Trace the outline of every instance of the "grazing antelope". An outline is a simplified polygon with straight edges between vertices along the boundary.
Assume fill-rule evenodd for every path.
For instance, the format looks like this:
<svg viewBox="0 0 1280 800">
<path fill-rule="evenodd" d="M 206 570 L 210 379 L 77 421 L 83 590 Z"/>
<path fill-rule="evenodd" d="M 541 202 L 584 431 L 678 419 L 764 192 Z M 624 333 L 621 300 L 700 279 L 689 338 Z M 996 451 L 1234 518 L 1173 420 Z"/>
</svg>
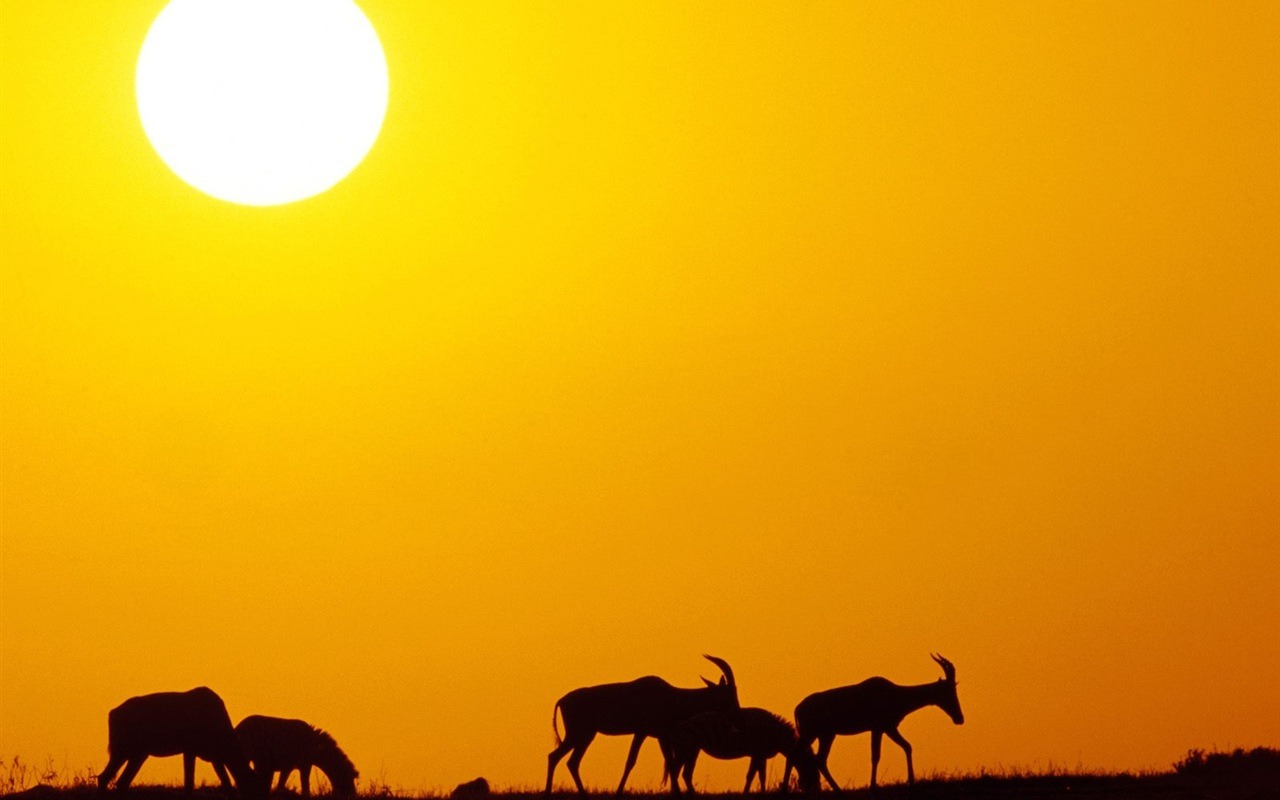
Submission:
<svg viewBox="0 0 1280 800">
<path fill-rule="evenodd" d="M 586 750 L 597 734 L 634 735 L 617 792 L 622 793 L 643 741 L 649 737 L 662 738 L 675 724 L 705 711 L 737 709 L 738 705 L 737 688 L 731 668 L 724 659 L 703 655 L 723 672 L 718 684 L 704 678 L 705 687 L 693 689 L 677 688 L 657 676 L 642 677 L 629 682 L 615 683 L 579 688 L 568 693 L 558 700 L 553 709 L 553 730 L 557 746 L 549 753 L 545 793 L 550 794 L 555 768 L 564 755 L 572 751 L 567 763 L 569 771 L 580 793 L 587 793 L 579 774 L 579 765 Z M 562 739 L 556 725 L 557 710 L 562 718 L 565 732 Z"/>
<path fill-rule="evenodd" d="M 252 715 L 241 721 L 235 728 L 245 755 L 269 788 L 274 772 L 280 772 L 276 790 L 284 790 L 289 775 L 295 769 L 299 771 L 303 797 L 310 797 L 310 776 L 313 767 L 320 769 L 328 779 L 336 796 L 352 798 L 355 794 L 355 781 L 358 771 L 330 734 L 301 720 Z"/>
<path fill-rule="evenodd" d="M 212 763 L 223 786 L 230 789 L 232 783 L 226 772 L 229 768 L 242 795 L 246 797 L 265 797 L 267 787 L 252 770 L 237 737 L 224 703 L 218 695 L 206 686 L 184 692 L 164 692 L 130 698 L 109 712 L 109 762 L 98 778 L 99 790 L 105 790 L 123 766 L 116 788 L 121 791 L 127 790 L 144 762 L 150 756 L 162 757 L 182 754 L 184 761 L 184 787 L 187 794 L 193 793 L 195 759 L 200 758 Z"/>
<path fill-rule="evenodd" d="M 799 743 L 796 729 L 784 719 L 761 708 L 741 708 L 735 710 L 703 713 L 677 724 L 662 740 L 666 769 L 673 794 L 679 794 L 678 776 L 682 773 L 687 791 L 693 794 L 692 776 L 700 751 L 718 759 L 751 758 L 743 793 L 749 793 L 754 776 L 758 774 L 760 791 L 765 792 L 765 770 L 768 759 L 785 752 L 789 775 L 792 764 L 798 770 L 802 791 L 809 792 L 820 790 L 816 760 L 811 750 Z"/>
<path fill-rule="evenodd" d="M 795 712 L 800 741 L 807 747 L 816 738 L 818 742 L 817 761 L 819 771 L 835 791 L 840 789 L 828 770 L 827 761 L 835 736 L 871 732 L 871 788 L 875 790 L 882 735 L 886 735 L 903 749 L 907 759 L 908 784 L 914 783 L 914 776 L 911 744 L 898 732 L 898 726 L 907 715 L 923 707 L 935 705 L 947 713 L 956 725 L 963 724 L 964 720 L 956 692 L 955 668 L 950 661 L 938 655 L 932 655 L 942 669 L 945 677 L 929 684 L 901 686 L 880 677 L 874 677 L 857 684 L 811 694 L 798 705 Z M 789 764 L 783 779 L 785 784 L 790 772 Z"/>
</svg>

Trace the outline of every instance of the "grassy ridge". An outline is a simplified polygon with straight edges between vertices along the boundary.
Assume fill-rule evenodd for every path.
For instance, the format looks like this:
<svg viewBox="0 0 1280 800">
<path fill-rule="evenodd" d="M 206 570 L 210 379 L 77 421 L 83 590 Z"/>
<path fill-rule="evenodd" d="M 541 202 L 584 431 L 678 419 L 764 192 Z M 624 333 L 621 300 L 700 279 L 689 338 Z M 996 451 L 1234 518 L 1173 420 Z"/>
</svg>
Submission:
<svg viewBox="0 0 1280 800">
<path fill-rule="evenodd" d="M 1016 770 L 971 775 L 954 775 L 920 780 L 912 787 L 900 783 L 881 787 L 874 796 L 878 800 L 964 800 L 1029 798 L 1036 800 L 1083 798 L 1090 800 L 1280 800 L 1280 750 L 1268 748 L 1220 753 L 1192 750 L 1168 772 L 1139 774 L 1072 771 L 1029 773 Z M 89 800 L 99 797 L 94 776 L 87 771 L 63 777 L 51 768 L 33 770 L 16 759 L 0 766 L 0 796 L 21 797 L 30 800 Z M 361 787 L 360 797 L 387 800 L 435 800 L 448 794 L 402 791 L 377 782 Z M 133 800 L 182 800 L 185 796 L 179 787 L 138 785 L 126 795 Z M 496 800 L 542 800 L 541 792 L 499 791 L 491 796 Z M 197 789 L 196 800 L 220 800 L 225 796 L 219 788 L 206 786 Z M 732 800 L 749 797 L 738 793 L 708 793 L 701 796 L 718 800 Z M 635 792 L 630 795 L 655 800 L 669 796 L 667 792 Z M 873 795 L 863 787 L 840 795 L 870 799 Z M 295 800 L 300 796 L 291 792 L 272 796 Z M 575 793 L 556 793 L 563 800 L 575 798 Z"/>
</svg>

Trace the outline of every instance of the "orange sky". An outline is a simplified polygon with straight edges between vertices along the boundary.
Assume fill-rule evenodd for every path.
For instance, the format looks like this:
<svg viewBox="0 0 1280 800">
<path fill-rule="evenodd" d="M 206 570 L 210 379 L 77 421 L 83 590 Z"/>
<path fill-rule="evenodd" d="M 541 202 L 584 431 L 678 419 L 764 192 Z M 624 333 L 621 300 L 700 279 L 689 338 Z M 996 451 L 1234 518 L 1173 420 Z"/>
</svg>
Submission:
<svg viewBox="0 0 1280 800">
<path fill-rule="evenodd" d="M 333 731 L 365 775 L 410 788 L 447 787 L 480 774 L 503 786 L 541 783 L 554 701 L 569 688 L 654 673 L 693 687 L 710 651 L 736 667 L 742 702 L 788 714 L 805 694 L 879 674 L 907 683 L 934 679 L 933 650 L 956 662 L 966 726 L 930 708 L 904 723 L 920 772 L 1002 766 L 1166 767 L 1190 747 L 1280 745 L 1280 493 L 1280 4 L 1268 3 L 751 4 L 361 2 L 386 48 L 392 96 L 381 136 L 363 165 L 330 192 L 294 205 L 251 209 L 211 199 L 184 185 L 156 157 L 137 122 L 132 73 L 143 36 L 163 2 L 0 1 L 0 511 L 0 758 L 102 768 L 108 709 L 132 694 L 210 685 L 238 719 L 252 713 L 302 717 Z M 617 739 L 595 743 L 582 768 L 589 785 L 613 786 L 626 746 Z M 866 736 L 837 742 L 831 767 L 846 784 L 868 781 Z M 737 787 L 747 766 L 703 763 L 697 779 L 710 788 Z M 657 786 L 659 753 L 648 744 L 632 784 Z M 176 779 L 179 759 L 144 767 L 142 782 Z M 903 779 L 902 753 L 887 745 L 881 779 Z"/>
</svg>

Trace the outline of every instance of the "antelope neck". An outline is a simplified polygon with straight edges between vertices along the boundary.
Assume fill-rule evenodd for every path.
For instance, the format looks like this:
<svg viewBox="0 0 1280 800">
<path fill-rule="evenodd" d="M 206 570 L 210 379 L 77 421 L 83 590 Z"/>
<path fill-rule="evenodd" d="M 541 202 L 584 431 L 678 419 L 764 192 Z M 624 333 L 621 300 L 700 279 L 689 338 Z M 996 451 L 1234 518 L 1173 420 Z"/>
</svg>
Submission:
<svg viewBox="0 0 1280 800">
<path fill-rule="evenodd" d="M 903 695 L 909 706 L 906 713 L 931 705 L 940 705 L 941 695 L 941 689 L 945 684 L 937 682 L 903 687 Z"/>
</svg>

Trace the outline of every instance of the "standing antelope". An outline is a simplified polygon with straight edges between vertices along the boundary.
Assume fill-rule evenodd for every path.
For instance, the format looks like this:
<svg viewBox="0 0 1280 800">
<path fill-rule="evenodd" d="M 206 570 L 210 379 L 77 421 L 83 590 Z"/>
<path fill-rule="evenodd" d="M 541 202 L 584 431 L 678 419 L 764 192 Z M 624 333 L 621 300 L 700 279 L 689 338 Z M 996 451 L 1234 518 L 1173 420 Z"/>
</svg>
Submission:
<svg viewBox="0 0 1280 800">
<path fill-rule="evenodd" d="M 190 795 L 194 789 L 194 767 L 196 757 L 212 762 L 223 786 L 230 789 L 229 768 L 242 795 L 246 797 L 265 797 L 266 787 L 252 770 L 237 737 L 224 703 L 218 695 L 206 686 L 184 692 L 164 692 L 130 698 L 109 712 L 109 762 L 98 778 L 100 791 L 106 789 L 123 765 L 127 765 L 116 784 L 117 790 L 126 791 L 145 760 L 152 755 L 161 757 L 182 754 L 184 761 L 184 789 Z"/>
<path fill-rule="evenodd" d="M 310 776 L 313 767 L 320 769 L 328 779 L 336 796 L 349 798 L 355 796 L 355 781 L 358 771 L 330 734 L 301 720 L 252 715 L 241 721 L 235 729 L 246 756 L 268 788 L 274 772 L 280 772 L 277 790 L 284 790 L 289 775 L 295 769 L 299 771 L 303 797 L 310 797 Z"/>
<path fill-rule="evenodd" d="M 909 785 L 914 782 L 912 747 L 898 731 L 898 726 L 907 715 L 923 707 L 935 705 L 947 713 L 956 725 L 963 724 L 964 720 L 956 692 L 955 668 L 950 661 L 938 655 L 932 655 L 944 672 L 944 678 L 928 684 L 901 686 L 880 677 L 874 677 L 857 684 L 811 694 L 798 705 L 795 712 L 800 741 L 807 747 L 814 739 L 818 740 L 817 762 L 820 772 L 835 791 L 840 789 L 828 770 L 827 761 L 835 736 L 871 732 L 871 789 L 875 789 L 877 768 L 880 757 L 882 735 L 886 735 L 900 746 L 906 755 Z M 785 784 L 790 772 L 789 764 L 783 779 Z"/>
<path fill-rule="evenodd" d="M 579 688 L 568 693 L 558 700 L 553 709 L 553 730 L 557 745 L 548 755 L 546 793 L 551 794 L 554 771 L 560 760 L 569 752 L 568 769 L 580 793 L 587 793 L 579 774 L 579 765 L 586 750 L 597 734 L 634 735 L 617 792 L 622 793 L 641 746 L 647 737 L 661 738 L 678 722 L 707 711 L 738 708 L 737 688 L 730 665 L 724 659 L 703 655 L 723 672 L 719 684 L 703 678 L 706 687 L 693 689 L 676 688 L 657 676 L 642 677 L 629 682 L 615 683 Z M 562 739 L 556 725 L 557 710 L 562 718 L 565 732 Z"/>
<path fill-rule="evenodd" d="M 801 787 L 806 792 L 820 790 L 816 760 L 811 750 L 799 742 L 796 730 L 791 723 L 772 713 L 760 708 L 741 708 L 735 710 L 703 713 L 677 724 L 662 740 L 667 773 L 673 794 L 679 794 L 678 776 L 682 773 L 687 791 L 693 794 L 692 776 L 700 751 L 718 759 L 751 758 L 743 793 L 749 793 L 753 779 L 758 773 L 760 792 L 765 792 L 765 771 L 767 760 L 781 753 L 786 754 L 788 776 L 793 764 L 799 773 Z"/>
</svg>

